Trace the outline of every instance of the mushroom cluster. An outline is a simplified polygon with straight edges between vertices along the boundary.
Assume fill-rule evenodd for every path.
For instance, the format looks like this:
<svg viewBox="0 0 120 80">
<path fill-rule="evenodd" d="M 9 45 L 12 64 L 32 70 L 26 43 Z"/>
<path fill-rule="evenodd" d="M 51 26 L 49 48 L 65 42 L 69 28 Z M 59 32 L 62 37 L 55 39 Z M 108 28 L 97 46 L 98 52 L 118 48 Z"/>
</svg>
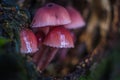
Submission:
<svg viewBox="0 0 120 80">
<path fill-rule="evenodd" d="M 65 8 L 57 4 L 53 3 L 49 3 L 44 6 L 40 8 L 37 10 L 35 15 L 32 21 L 31 26 L 33 30 L 34 34 L 34 36 L 31 31 L 27 30 L 23 31 L 21 31 L 21 44 L 22 42 L 21 49 L 21 53 L 34 53 L 32 57 L 33 62 L 36 64 L 37 68 L 39 71 L 43 71 L 46 67 L 52 60 L 56 54 L 60 47 L 61 48 L 74 48 L 74 41 L 73 36 L 70 31 L 69 29 L 75 29 L 81 27 L 85 25 L 85 23 L 82 17 L 79 12 L 72 7 L 69 7 L 71 6 Z M 23 36 L 25 35 L 26 37 Z M 62 53 L 61 55 L 63 55 Z"/>
</svg>

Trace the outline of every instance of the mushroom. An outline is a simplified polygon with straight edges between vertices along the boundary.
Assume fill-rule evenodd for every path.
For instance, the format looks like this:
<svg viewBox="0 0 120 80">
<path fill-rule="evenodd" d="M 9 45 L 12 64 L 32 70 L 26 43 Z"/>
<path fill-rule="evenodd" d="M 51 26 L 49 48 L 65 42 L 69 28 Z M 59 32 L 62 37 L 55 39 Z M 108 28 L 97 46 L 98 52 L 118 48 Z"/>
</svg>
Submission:
<svg viewBox="0 0 120 80">
<path fill-rule="evenodd" d="M 25 28 L 20 31 L 20 36 L 21 46 L 20 50 L 22 54 L 35 53 L 38 49 L 37 45 L 37 41 L 36 37 L 32 31 L 33 30 L 30 30 Z"/>
<path fill-rule="evenodd" d="M 53 59 L 59 48 L 73 48 L 74 46 L 73 39 L 71 34 L 68 30 L 63 27 L 59 26 L 55 27 L 53 27 L 49 32 L 44 40 L 43 44 L 50 47 L 46 47 L 50 49 L 47 51 L 50 51 L 46 53 L 48 54 L 44 54 L 44 57 L 41 57 L 39 60 L 38 65 L 37 63 L 37 68 L 42 71 L 42 70 L 46 69 L 45 68 L 51 61 Z M 46 60 L 45 58 L 46 56 Z"/>
<path fill-rule="evenodd" d="M 45 32 L 46 35 L 48 31 L 49 33 L 49 27 L 52 26 L 64 25 L 70 23 L 71 21 L 70 17 L 66 9 L 63 7 L 57 4 L 53 3 L 49 3 L 47 4 L 41 8 L 38 9 L 33 19 L 31 24 L 32 28 L 38 28 L 42 30 L 44 31 L 42 32 Z"/>
<path fill-rule="evenodd" d="M 40 57 L 42 57 L 43 53 L 44 53 L 44 49 L 45 47 L 43 45 L 43 41 L 45 37 L 45 33 L 40 30 L 35 33 L 37 40 L 39 49 L 33 56 L 33 60 L 36 64 L 38 60 Z"/>
<path fill-rule="evenodd" d="M 65 10 L 67 10 L 69 14 L 71 19 L 71 23 L 65 25 L 64 24 L 65 28 L 70 29 L 74 29 L 79 28 L 85 26 L 85 22 L 81 14 L 79 14 L 81 13 L 77 11 L 77 10 L 70 6 L 69 6 L 65 8 L 67 9 Z"/>
<path fill-rule="evenodd" d="M 57 27 L 52 28 L 50 32 L 49 30 L 49 32 L 45 39 L 44 40 L 43 44 L 48 46 L 57 47 L 63 48 L 66 47 L 64 48 L 74 47 L 72 36 L 70 32 L 66 29 L 65 28 L 60 26 L 55 26 Z"/>
<path fill-rule="evenodd" d="M 31 26 L 35 28 L 36 27 L 40 27 L 51 26 L 62 25 L 70 23 L 71 21 L 70 17 L 66 9 L 63 7 L 54 3 L 49 3 L 47 4 L 43 7 L 38 9 L 32 21 Z"/>
<path fill-rule="evenodd" d="M 66 27 L 64 28 L 70 29 L 71 33 L 73 36 L 74 43 L 76 41 L 76 37 L 74 32 L 71 30 L 74 29 L 80 28 L 85 26 L 85 22 L 81 14 L 80 15 L 80 11 L 79 13 L 76 9 L 69 5 L 69 6 L 66 7 L 66 11 L 67 10 L 69 14 L 71 19 L 71 23 L 69 23 L 63 26 Z M 65 59 L 66 55 L 69 50 L 67 49 L 60 49 L 60 52 L 59 61 L 63 61 Z"/>
<path fill-rule="evenodd" d="M 52 29 L 53 26 L 57 26 L 64 25 L 70 23 L 71 21 L 70 17 L 66 9 L 63 7 L 57 4 L 53 3 L 49 3 L 47 4 L 41 8 L 38 9 L 33 19 L 31 24 L 32 28 L 39 28 L 39 30 L 41 30 L 47 35 L 49 31 L 51 29 Z M 42 57 L 46 50 L 45 49 L 46 46 L 43 45 L 39 51 L 33 56 L 33 60 L 36 64 L 38 60 L 39 59 Z M 64 26 L 60 26 L 62 27 Z M 49 27 L 50 29 L 48 29 Z"/>
</svg>

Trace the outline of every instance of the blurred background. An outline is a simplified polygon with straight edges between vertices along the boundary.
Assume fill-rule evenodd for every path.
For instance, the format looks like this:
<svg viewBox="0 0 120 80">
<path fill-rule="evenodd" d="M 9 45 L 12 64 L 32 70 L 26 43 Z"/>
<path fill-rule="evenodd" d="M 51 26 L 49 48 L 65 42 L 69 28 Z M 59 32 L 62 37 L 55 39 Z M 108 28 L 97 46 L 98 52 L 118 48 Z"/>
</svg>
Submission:
<svg viewBox="0 0 120 80">
<path fill-rule="evenodd" d="M 0 0 L 0 75 L 0 80 L 120 80 L 120 41 L 120 1 L 118 0 Z M 21 44 L 19 35 L 20 33 L 21 28 L 25 27 L 31 29 L 30 25 L 33 18 L 37 9 L 41 8 L 41 7 L 50 2 L 58 4 L 64 7 L 69 6 L 71 6 L 75 8 L 80 14 L 85 22 L 85 25 L 81 28 L 69 30 L 74 33 L 75 40 L 74 45 L 75 43 L 75 47 L 70 49 L 60 49 L 52 61 L 46 68 L 41 74 L 36 68 L 36 65 L 33 63 L 31 59 L 32 59 L 30 55 L 26 55 L 20 54 L 20 44 Z M 61 59 L 61 53 L 65 53 L 64 58 L 62 57 Z"/>
</svg>

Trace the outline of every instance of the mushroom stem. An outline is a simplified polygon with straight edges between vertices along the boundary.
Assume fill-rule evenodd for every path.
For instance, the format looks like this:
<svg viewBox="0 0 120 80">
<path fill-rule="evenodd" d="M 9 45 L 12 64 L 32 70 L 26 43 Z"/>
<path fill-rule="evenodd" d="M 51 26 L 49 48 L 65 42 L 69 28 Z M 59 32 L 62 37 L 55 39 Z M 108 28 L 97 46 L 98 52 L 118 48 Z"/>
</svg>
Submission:
<svg viewBox="0 0 120 80">
<path fill-rule="evenodd" d="M 60 48 L 59 60 L 60 62 L 64 60 L 66 58 L 67 54 L 67 53 L 69 49 L 63 48 L 61 50 Z"/>
<path fill-rule="evenodd" d="M 39 58 L 40 59 L 38 63 L 37 68 L 39 71 L 43 71 L 46 67 L 52 60 L 56 54 L 58 50 L 58 48 L 54 48 L 48 47 L 49 48 L 48 52 L 44 53 L 44 55 L 41 59 Z"/>
<path fill-rule="evenodd" d="M 33 62 L 36 64 L 40 61 L 44 54 L 45 53 L 48 51 L 47 46 L 44 46 L 44 45 L 40 47 L 39 51 L 36 52 L 33 56 Z"/>
</svg>

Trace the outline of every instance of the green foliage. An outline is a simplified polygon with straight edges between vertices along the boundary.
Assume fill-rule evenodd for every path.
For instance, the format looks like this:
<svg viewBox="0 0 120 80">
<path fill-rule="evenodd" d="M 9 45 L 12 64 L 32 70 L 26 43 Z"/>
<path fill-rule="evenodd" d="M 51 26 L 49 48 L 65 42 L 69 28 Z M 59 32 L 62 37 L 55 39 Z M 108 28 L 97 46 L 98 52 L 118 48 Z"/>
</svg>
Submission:
<svg viewBox="0 0 120 80">
<path fill-rule="evenodd" d="M 11 41 L 10 39 L 5 39 L 7 38 L 0 37 L 0 47 L 1 47 Z"/>
</svg>

